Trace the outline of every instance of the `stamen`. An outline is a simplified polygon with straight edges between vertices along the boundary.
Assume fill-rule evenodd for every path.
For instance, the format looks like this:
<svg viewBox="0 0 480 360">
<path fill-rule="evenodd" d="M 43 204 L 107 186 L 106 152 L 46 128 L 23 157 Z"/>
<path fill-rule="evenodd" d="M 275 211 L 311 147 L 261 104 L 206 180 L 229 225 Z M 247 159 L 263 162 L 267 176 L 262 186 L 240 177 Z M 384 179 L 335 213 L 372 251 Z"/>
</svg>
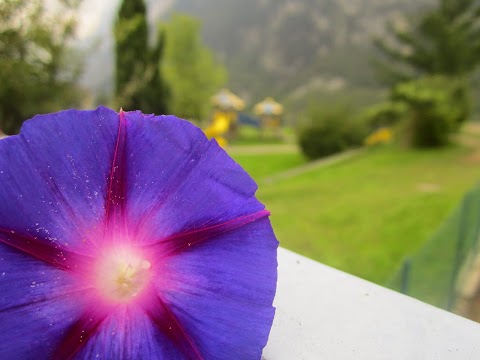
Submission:
<svg viewBox="0 0 480 360">
<path fill-rule="evenodd" d="M 151 263 L 133 249 L 125 248 L 115 248 L 101 256 L 95 272 L 95 277 L 96 285 L 103 297 L 111 301 L 118 302 L 128 302 L 137 297 L 147 284 L 150 276 Z"/>
</svg>

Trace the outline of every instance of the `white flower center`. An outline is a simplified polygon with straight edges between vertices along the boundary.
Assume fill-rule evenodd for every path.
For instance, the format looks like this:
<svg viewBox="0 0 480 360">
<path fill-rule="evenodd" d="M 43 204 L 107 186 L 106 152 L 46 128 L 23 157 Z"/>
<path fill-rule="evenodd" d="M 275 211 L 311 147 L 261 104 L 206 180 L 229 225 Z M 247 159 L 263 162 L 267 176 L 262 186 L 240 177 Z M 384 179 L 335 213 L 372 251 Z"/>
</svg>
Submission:
<svg viewBox="0 0 480 360">
<path fill-rule="evenodd" d="M 144 289 L 148 282 L 150 274 L 151 263 L 130 249 L 124 248 L 118 248 L 102 255 L 96 270 L 96 276 L 97 286 L 101 293 L 108 299 L 117 302 L 128 302 L 134 298 Z"/>
</svg>

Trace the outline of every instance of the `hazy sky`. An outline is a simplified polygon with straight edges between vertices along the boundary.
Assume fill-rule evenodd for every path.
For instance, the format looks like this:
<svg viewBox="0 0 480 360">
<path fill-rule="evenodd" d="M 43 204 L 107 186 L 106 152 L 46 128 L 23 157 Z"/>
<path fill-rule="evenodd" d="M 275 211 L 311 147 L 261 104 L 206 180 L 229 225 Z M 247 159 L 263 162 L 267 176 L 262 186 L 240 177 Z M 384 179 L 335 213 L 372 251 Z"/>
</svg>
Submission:
<svg viewBox="0 0 480 360">
<path fill-rule="evenodd" d="M 80 8 L 78 21 L 79 21 L 77 32 L 79 40 L 83 41 L 96 34 L 103 34 L 108 31 L 110 31 L 119 6 L 120 0 L 83 0 Z M 158 19 L 163 12 L 171 5 L 174 0 L 145 0 L 148 10 L 147 14 L 151 24 L 154 19 Z M 54 0 L 46 0 L 49 1 L 56 1 Z"/>
<path fill-rule="evenodd" d="M 89 88 L 104 88 L 106 83 L 110 83 L 113 75 L 112 63 L 113 53 L 113 43 L 112 28 L 121 0 L 83 0 L 78 13 L 77 36 L 74 43 L 88 52 L 85 62 L 84 71 L 81 82 Z M 158 20 L 163 12 L 170 7 L 174 0 L 145 0 L 148 9 L 147 13 L 149 22 L 152 26 Z M 58 0 L 47 0 L 52 8 L 55 8 L 54 2 Z"/>
<path fill-rule="evenodd" d="M 118 6 L 119 0 L 105 0 L 101 1 L 97 0 L 83 0 L 80 8 L 78 22 L 77 32 L 79 40 L 84 40 L 91 37 L 95 33 L 104 31 L 110 29 L 114 14 L 115 14 Z"/>
</svg>

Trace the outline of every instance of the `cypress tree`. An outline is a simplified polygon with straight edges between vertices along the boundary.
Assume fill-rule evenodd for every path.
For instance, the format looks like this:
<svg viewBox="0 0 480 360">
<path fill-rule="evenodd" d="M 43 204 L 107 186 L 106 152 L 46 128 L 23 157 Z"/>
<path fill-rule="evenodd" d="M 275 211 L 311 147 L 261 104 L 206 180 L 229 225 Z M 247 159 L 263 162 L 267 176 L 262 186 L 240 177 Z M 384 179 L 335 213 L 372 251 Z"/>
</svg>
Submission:
<svg viewBox="0 0 480 360">
<path fill-rule="evenodd" d="M 117 98 L 122 102 L 121 106 L 129 110 L 136 109 L 141 109 L 141 98 L 139 89 L 141 81 L 146 69 L 148 52 L 148 27 L 146 19 L 146 8 L 143 0 L 123 0 L 120 6 L 117 19 L 114 26 L 115 44 L 115 51 L 116 69 L 115 78 L 115 91 Z"/>
<path fill-rule="evenodd" d="M 149 48 L 148 34 L 148 26 L 146 18 L 146 7 L 143 0 L 122 0 L 117 19 L 114 26 L 116 65 L 115 88 L 116 99 L 125 110 L 141 110 L 146 113 L 164 114 L 168 112 L 169 92 L 161 74 L 160 65 L 162 59 L 165 39 L 163 33 L 159 35 L 157 43 L 153 49 Z"/>
<path fill-rule="evenodd" d="M 166 37 L 164 31 L 159 31 L 157 43 L 153 50 L 151 50 L 145 76 L 145 82 L 141 92 L 142 94 L 142 109 L 145 113 L 166 114 L 169 112 L 169 103 L 171 99 L 170 93 L 170 89 L 167 85 L 161 70 L 161 65 L 164 53 Z"/>
</svg>

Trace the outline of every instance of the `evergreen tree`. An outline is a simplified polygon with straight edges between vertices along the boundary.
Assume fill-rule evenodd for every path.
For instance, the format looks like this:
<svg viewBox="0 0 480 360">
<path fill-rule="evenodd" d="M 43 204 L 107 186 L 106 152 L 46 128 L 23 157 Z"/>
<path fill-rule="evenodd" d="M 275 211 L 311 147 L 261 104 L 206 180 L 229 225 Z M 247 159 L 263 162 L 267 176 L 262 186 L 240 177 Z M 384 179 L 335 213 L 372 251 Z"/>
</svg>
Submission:
<svg viewBox="0 0 480 360">
<path fill-rule="evenodd" d="M 150 51 L 150 54 L 145 76 L 145 82 L 141 88 L 142 100 L 142 109 L 145 113 L 166 114 L 168 113 L 170 99 L 171 99 L 169 86 L 168 88 L 161 69 L 161 65 L 164 53 L 165 45 L 165 31 L 159 31 L 157 43 L 154 49 Z"/>
<path fill-rule="evenodd" d="M 480 28 L 478 24 L 480 20 L 480 5 L 478 0 L 439 0 L 438 5 L 424 14 L 416 21 L 410 22 L 407 29 L 396 27 L 391 24 L 387 27 L 388 33 L 387 37 L 383 39 L 376 39 L 375 44 L 383 55 L 383 59 L 377 62 L 380 78 L 388 83 L 392 84 L 426 75 L 464 76 L 474 71 L 480 62 Z"/>
<path fill-rule="evenodd" d="M 122 106 L 127 109 L 141 109 L 141 97 L 138 88 L 146 69 L 148 52 L 148 27 L 146 17 L 146 8 L 143 0 L 123 0 L 120 7 L 117 19 L 114 26 L 116 63 L 116 68 L 115 86 L 116 96 L 122 98 L 125 102 Z"/>
<path fill-rule="evenodd" d="M 124 0 L 121 4 L 116 22 L 114 27 L 116 63 L 115 89 L 117 102 L 126 110 L 139 110 L 159 114 L 167 114 L 169 96 L 167 87 L 160 72 L 160 65 L 163 53 L 165 37 L 160 33 L 156 46 L 152 49 L 148 46 L 148 26 L 146 18 L 146 7 L 143 0 Z"/>
</svg>

